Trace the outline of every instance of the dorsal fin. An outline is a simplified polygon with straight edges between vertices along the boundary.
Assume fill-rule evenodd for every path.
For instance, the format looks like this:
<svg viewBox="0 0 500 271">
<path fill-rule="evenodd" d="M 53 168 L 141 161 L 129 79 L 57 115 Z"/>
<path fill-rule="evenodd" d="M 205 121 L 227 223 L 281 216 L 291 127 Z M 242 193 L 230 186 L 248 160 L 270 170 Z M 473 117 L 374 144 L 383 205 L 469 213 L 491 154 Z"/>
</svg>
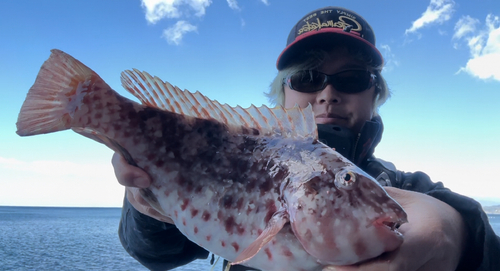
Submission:
<svg viewBox="0 0 500 271">
<path fill-rule="evenodd" d="M 248 128 L 255 128 L 262 134 L 280 133 L 284 137 L 310 137 L 317 138 L 317 129 L 311 105 L 303 109 L 297 106 L 289 109 L 285 109 L 281 106 L 270 108 L 264 105 L 260 107 L 251 106 L 245 109 L 239 106 L 233 108 L 227 104 L 220 104 L 218 101 L 209 99 L 198 91 L 193 93 L 187 90 L 183 90 L 145 72 L 141 72 L 137 69 L 122 71 L 121 78 L 122 84 L 124 88 L 140 100 L 144 105 L 184 115 L 205 119 L 213 119 L 230 126 L 242 126 Z"/>
</svg>

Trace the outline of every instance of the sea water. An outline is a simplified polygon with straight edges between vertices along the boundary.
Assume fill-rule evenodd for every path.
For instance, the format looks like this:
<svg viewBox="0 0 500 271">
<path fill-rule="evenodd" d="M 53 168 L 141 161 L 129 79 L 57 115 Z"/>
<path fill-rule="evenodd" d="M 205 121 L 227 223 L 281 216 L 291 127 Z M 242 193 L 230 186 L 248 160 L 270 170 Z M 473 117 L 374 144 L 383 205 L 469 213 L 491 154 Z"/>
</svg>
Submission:
<svg viewBox="0 0 500 271">
<path fill-rule="evenodd" d="M 128 254 L 121 245 L 117 234 L 121 212 L 121 208 L 62 208 L 40 207 L 0 207 L 0 270 L 147 270 Z M 210 259 L 196 261 L 175 270 L 190 271 L 211 270 Z M 500 215 L 489 215 L 490 222 L 496 233 L 500 235 Z M 221 271 L 221 259 L 213 270 Z"/>
<path fill-rule="evenodd" d="M 40 207 L 0 207 L 0 270 L 117 270 L 148 270 L 131 257 L 122 247 L 118 237 L 118 229 L 121 212 L 121 208 L 62 208 Z M 188 271 L 211 270 L 210 259 L 206 260 L 198 260 L 176 270 Z M 213 270 L 223 270 L 220 266 Z"/>
</svg>

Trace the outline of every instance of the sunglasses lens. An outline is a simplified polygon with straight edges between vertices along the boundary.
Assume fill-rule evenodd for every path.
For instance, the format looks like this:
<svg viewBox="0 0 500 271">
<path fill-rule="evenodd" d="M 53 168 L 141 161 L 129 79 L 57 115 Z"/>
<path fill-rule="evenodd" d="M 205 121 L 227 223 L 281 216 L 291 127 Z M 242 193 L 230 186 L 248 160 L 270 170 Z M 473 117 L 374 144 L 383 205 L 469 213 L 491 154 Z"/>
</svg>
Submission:
<svg viewBox="0 0 500 271">
<path fill-rule="evenodd" d="M 330 83 L 337 91 L 345 93 L 358 93 L 370 88 L 373 82 L 372 76 L 371 72 L 359 70 L 351 70 L 345 71 L 329 76 L 314 70 L 307 70 L 305 71 L 300 71 L 292 75 L 289 79 L 289 86 L 295 91 L 310 93 L 320 91 L 326 87 L 326 82 Z"/>
<path fill-rule="evenodd" d="M 371 87 L 372 81 L 372 77 L 370 72 L 364 71 L 357 71 L 347 71 L 336 74 L 334 76 L 332 84 L 338 91 L 346 93 L 358 93 L 363 91 Z"/>
<path fill-rule="evenodd" d="M 291 88 L 297 91 L 302 92 L 315 92 L 320 90 L 324 88 L 323 83 L 324 85 L 326 75 L 313 70 L 307 70 L 305 71 L 300 71 L 294 74 L 290 78 L 290 84 Z"/>
</svg>

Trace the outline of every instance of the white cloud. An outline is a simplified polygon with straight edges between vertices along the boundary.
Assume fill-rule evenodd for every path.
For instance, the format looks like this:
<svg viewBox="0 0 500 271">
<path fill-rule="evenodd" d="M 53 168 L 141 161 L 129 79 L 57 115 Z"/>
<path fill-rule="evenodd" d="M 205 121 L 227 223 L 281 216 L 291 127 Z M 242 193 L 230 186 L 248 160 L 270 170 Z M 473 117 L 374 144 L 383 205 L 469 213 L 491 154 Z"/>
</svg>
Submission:
<svg viewBox="0 0 500 271">
<path fill-rule="evenodd" d="M 453 39 L 458 39 L 462 38 L 466 35 L 475 31 L 478 24 L 479 24 L 479 20 L 471 17 L 467 15 L 459 19 L 454 28 L 455 32 L 453 36 Z"/>
<path fill-rule="evenodd" d="M 453 37 L 458 40 L 465 40 L 470 51 L 471 57 L 467 62 L 465 67 L 460 68 L 459 72 L 465 72 L 480 79 L 492 79 L 500 81 L 500 17 L 489 14 L 486 18 L 485 25 L 482 29 L 476 30 L 479 23 L 478 20 L 468 17 L 464 17 L 458 21 L 455 27 L 455 33 Z"/>
<path fill-rule="evenodd" d="M 385 44 L 383 44 L 379 46 L 379 48 L 383 56 L 385 64 L 384 65 L 384 72 L 389 72 L 393 70 L 394 68 L 399 66 L 399 62 L 396 57 L 394 53 L 392 53 L 392 51 L 389 45 Z"/>
<path fill-rule="evenodd" d="M 227 2 L 230 8 L 234 10 L 238 10 L 239 11 L 240 9 L 236 0 L 227 0 Z"/>
<path fill-rule="evenodd" d="M 432 0 L 424 13 L 422 13 L 422 16 L 413 22 L 411 27 L 405 30 L 405 34 L 413 33 L 422 28 L 428 25 L 436 23 L 442 23 L 449 20 L 451 16 L 454 11 L 455 2 L 452 0 Z"/>
<path fill-rule="evenodd" d="M 180 11 L 181 6 L 187 6 L 195 11 L 195 16 L 202 17 L 206 12 L 206 8 L 212 4 L 211 0 L 142 0 L 142 7 L 145 9 L 147 21 L 153 24 L 164 18 L 178 18 L 182 15 L 187 15 Z"/>
<path fill-rule="evenodd" d="M 184 35 L 189 32 L 196 31 L 197 27 L 185 21 L 178 21 L 175 25 L 169 28 L 164 30 L 163 35 L 163 36 L 167 41 L 170 45 L 171 44 L 179 45 Z"/>
<path fill-rule="evenodd" d="M 227 2 L 230 8 L 234 10 L 240 11 L 241 9 L 238 4 L 237 0 L 227 0 Z M 269 6 L 269 1 L 267 0 L 260 0 L 261 2 L 267 6 Z"/>
<path fill-rule="evenodd" d="M 110 165 L 94 164 L 90 163 L 86 164 L 78 164 L 73 162 L 67 161 L 43 160 L 28 162 L 17 160 L 18 159 L 0 157 L 0 168 L 6 170 L 28 172 L 38 175 L 50 176 L 54 177 L 74 175 L 77 174 L 82 177 L 93 178 L 99 176 L 104 172 L 109 171 Z"/>
<path fill-rule="evenodd" d="M 69 161 L 43 160 L 29 161 L 0 157 L 0 171 L 3 175 L 0 179 L 0 205 L 19 206 L 96 206 L 104 207 L 109 206 L 118 207 L 122 205 L 124 190 L 115 177 L 113 168 L 110 162 L 106 163 L 91 161 L 87 163 L 77 163 Z"/>
<path fill-rule="evenodd" d="M 203 17 L 206 13 L 206 9 L 212 4 L 212 0 L 141 0 L 141 5 L 145 12 L 146 18 L 149 23 L 154 24 L 165 18 L 178 20 L 176 24 L 163 31 L 162 37 L 166 39 L 169 44 L 179 45 L 186 33 L 196 31 L 197 27 L 186 20 L 192 19 L 193 15 L 196 17 Z M 237 11 L 241 11 L 237 0 L 226 0 L 230 8 Z M 266 5 L 270 5 L 268 0 L 259 0 Z M 245 27 L 245 21 L 241 18 L 241 25 Z"/>
</svg>

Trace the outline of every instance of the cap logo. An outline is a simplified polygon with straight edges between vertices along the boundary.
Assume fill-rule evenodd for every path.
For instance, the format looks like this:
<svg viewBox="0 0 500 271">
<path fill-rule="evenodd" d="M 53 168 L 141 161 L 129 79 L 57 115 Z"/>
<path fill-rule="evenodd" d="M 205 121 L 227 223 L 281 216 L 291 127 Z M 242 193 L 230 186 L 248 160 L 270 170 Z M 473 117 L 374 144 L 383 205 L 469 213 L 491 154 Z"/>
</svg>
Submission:
<svg viewBox="0 0 500 271">
<path fill-rule="evenodd" d="M 303 52 L 312 48 L 325 49 L 332 45 L 344 43 L 348 46 L 358 46 L 372 56 L 374 65 L 382 65 L 384 61 L 380 52 L 375 45 L 375 36 L 372 28 L 365 19 L 353 11 L 340 7 L 328 6 L 310 12 L 300 19 L 292 28 L 288 35 L 285 48 L 281 53 L 276 63 L 278 70 L 282 70 L 292 64 L 294 57 L 299 55 Z"/>
<path fill-rule="evenodd" d="M 298 29 L 297 36 L 314 30 L 319 30 L 323 28 L 334 28 L 347 29 L 351 28 L 349 32 L 351 31 L 362 32 L 362 26 L 354 18 L 346 16 L 339 16 L 338 21 L 330 20 L 320 20 L 320 18 L 316 18 L 316 21 L 308 21 L 315 17 L 316 13 L 308 17 L 305 25 Z"/>
</svg>

